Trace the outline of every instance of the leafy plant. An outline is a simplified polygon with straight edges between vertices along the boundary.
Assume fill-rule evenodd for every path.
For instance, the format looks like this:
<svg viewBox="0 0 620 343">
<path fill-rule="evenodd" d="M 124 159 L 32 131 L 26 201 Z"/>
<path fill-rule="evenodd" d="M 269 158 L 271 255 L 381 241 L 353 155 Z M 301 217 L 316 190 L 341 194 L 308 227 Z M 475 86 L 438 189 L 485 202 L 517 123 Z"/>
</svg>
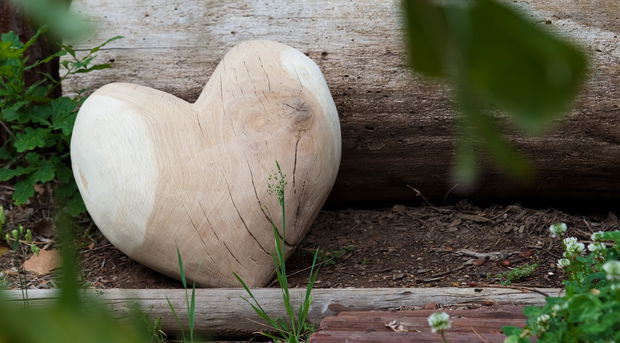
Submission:
<svg viewBox="0 0 620 343">
<path fill-rule="evenodd" d="M 620 260 L 620 230 L 612 232 L 597 232 L 592 235 L 592 243 L 586 247 L 590 254 L 585 254 L 586 246 L 573 237 L 563 238 L 562 243 L 564 249 L 563 258 L 558 261 L 558 266 L 564 269 L 567 278 L 564 282 L 565 295 L 561 297 L 547 297 L 545 307 L 526 307 L 524 313 L 528 318 L 527 325 L 523 328 L 509 326 L 503 328 L 503 332 L 508 336 L 505 342 L 516 343 L 531 342 L 531 336 L 535 336 L 539 342 L 620 342 Z M 563 237 L 566 230 L 558 230 L 558 226 L 551 226 L 550 230 L 553 236 Z"/>
<path fill-rule="evenodd" d="M 45 303 L 25 308 L 21 304 L 25 299 L 19 300 L 15 299 L 11 300 L 5 298 L 5 294 L 0 291 L 0 342 L 25 343 L 57 343 L 74 342 L 91 343 L 104 342 L 127 343 L 145 343 L 150 341 L 147 335 L 148 328 L 137 309 L 132 308 L 122 321 L 117 318 L 99 300 L 85 296 L 80 297 L 75 247 L 73 242 L 72 223 L 68 216 L 63 214 L 59 218 L 56 223 L 58 231 L 58 245 L 60 249 L 62 264 L 60 272 L 60 284 L 59 297 L 54 299 L 46 299 Z"/>
<path fill-rule="evenodd" d="M 25 271 L 23 267 L 28 251 L 35 254 L 39 254 L 40 249 L 33 241 L 32 231 L 29 229 L 24 230 L 23 226 L 19 224 L 18 228 L 10 231 L 6 230 L 6 233 L 4 226 L 6 219 L 4 208 L 1 204 L 0 207 L 0 233 L 4 233 L 5 240 L 10 249 L 14 251 L 14 264 L 17 268 L 19 280 L 19 285 L 22 292 L 22 296 L 25 300 L 23 305 L 27 307 L 28 303 L 27 279 Z"/>
<path fill-rule="evenodd" d="M 518 281 L 527 278 L 532 275 L 537 268 L 539 264 L 525 264 L 515 268 L 509 271 L 501 273 L 496 275 L 497 278 L 499 278 L 502 285 L 510 285 L 514 281 Z"/>
<path fill-rule="evenodd" d="M 459 134 L 456 162 L 456 175 L 459 182 L 472 184 L 477 172 L 477 149 L 484 148 L 504 171 L 513 176 L 523 178 L 531 174 L 531 168 L 524 157 L 503 137 L 494 115 L 499 110 L 506 114 L 524 133 L 535 134 L 540 132 L 567 110 L 586 77 L 587 63 L 586 55 L 579 49 L 565 40 L 559 38 L 529 20 L 512 6 L 495 0 L 448 1 L 403 0 L 409 62 L 413 69 L 424 76 L 438 79 L 452 86 L 460 112 L 457 130 Z"/>
<path fill-rule="evenodd" d="M 319 252 L 318 248 L 314 254 L 308 282 L 303 300 L 296 313 L 291 300 L 286 269 L 286 260 L 283 240 L 285 236 L 285 198 L 286 176 L 282 171 L 278 162 L 276 160 L 276 169 L 269 179 L 272 183 L 269 187 L 269 191 L 277 197 L 281 211 L 282 224 L 282 233 L 273 221 L 271 221 L 272 225 L 275 243 L 275 251 L 272 255 L 276 271 L 276 276 L 278 284 L 282 292 L 283 302 L 287 315 L 287 319 L 276 318 L 272 318 L 264 309 L 254 295 L 251 290 L 238 274 L 234 273 L 234 275 L 248 294 L 249 298 L 242 297 L 250 305 L 260 318 L 264 320 L 275 330 L 274 334 L 267 332 L 261 332 L 261 334 L 273 340 L 278 342 L 282 341 L 290 343 L 304 342 L 314 329 L 308 321 L 308 315 L 312 301 L 311 293 L 317 278 L 319 269 L 317 265 L 317 259 Z"/>
<path fill-rule="evenodd" d="M 182 257 L 178 248 L 177 249 L 177 254 L 180 271 L 181 280 L 185 291 L 185 300 L 186 308 L 188 316 L 188 323 L 189 339 L 186 337 L 184 327 L 173 305 L 167 297 L 166 298 L 169 307 L 174 317 L 178 327 L 181 329 L 182 339 L 183 342 L 194 342 L 195 313 L 195 282 L 193 283 L 192 288 L 191 297 L 189 296 L 188 291 L 186 276 L 185 275 Z"/>
<path fill-rule="evenodd" d="M 28 42 L 22 43 L 14 32 L 3 33 L 0 37 L 0 124 L 7 137 L 0 148 L 0 181 L 15 180 L 15 190 L 12 197 L 16 205 L 24 204 L 34 195 L 35 185 L 50 183 L 55 186 L 55 197 L 66 204 L 70 214 L 75 215 L 82 213 L 85 209 L 72 176 L 69 157 L 69 146 L 71 134 L 77 111 L 84 99 L 81 92 L 75 98 L 63 97 L 52 98 L 51 93 L 62 81 L 75 74 L 110 68 L 110 64 L 93 64 L 95 53 L 108 43 L 121 37 L 114 37 L 88 51 L 82 57 L 69 45 L 60 45 L 59 51 L 43 59 L 31 63 L 26 52 L 47 29 L 43 26 Z M 64 71 L 59 81 L 50 75 L 42 73 L 42 79 L 32 84 L 27 84 L 25 80 L 25 72 L 54 59 L 66 55 L 70 57 L 62 61 L 61 65 Z"/>
</svg>

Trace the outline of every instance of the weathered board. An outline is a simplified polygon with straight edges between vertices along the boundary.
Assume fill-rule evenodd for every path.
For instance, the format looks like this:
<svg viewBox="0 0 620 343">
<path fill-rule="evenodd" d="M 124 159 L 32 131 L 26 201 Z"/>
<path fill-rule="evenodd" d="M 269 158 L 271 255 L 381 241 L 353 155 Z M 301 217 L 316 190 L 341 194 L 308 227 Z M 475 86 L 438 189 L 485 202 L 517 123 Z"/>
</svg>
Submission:
<svg viewBox="0 0 620 343">
<path fill-rule="evenodd" d="M 308 319 L 317 326 L 327 316 L 349 311 L 389 310 L 408 309 L 425 306 L 428 302 L 443 305 L 474 304 L 484 304 L 545 305 L 544 295 L 538 293 L 506 288 L 380 288 L 370 289 L 351 288 L 347 289 L 316 289 L 312 292 L 313 300 Z M 255 332 L 268 329 L 261 320 L 241 297 L 248 295 L 241 289 L 196 289 L 196 332 L 214 334 L 219 336 L 238 337 L 250 335 Z M 185 309 L 185 292 L 181 289 L 107 289 L 103 290 L 88 290 L 86 293 L 100 298 L 116 313 L 121 317 L 126 314 L 131 306 L 137 303 L 153 318 L 161 318 L 160 326 L 163 331 L 172 335 L 179 332 L 179 328 L 168 306 L 169 299 L 183 323 L 187 323 L 187 313 Z M 282 303 L 282 294 L 280 289 L 253 289 L 254 294 L 268 314 L 276 318 L 286 318 L 286 313 Z M 48 302 L 56 296 L 56 290 L 28 290 L 29 304 L 34 307 Z M 293 307 L 297 309 L 306 289 L 296 288 L 290 290 Z M 1 292 L 14 301 L 19 301 L 22 297 L 21 290 Z M 560 289 L 536 289 L 556 297 Z"/>
<path fill-rule="evenodd" d="M 522 327 L 527 323 L 521 306 L 508 305 L 504 306 L 485 307 L 476 309 L 460 310 L 441 309 L 434 310 L 396 311 L 389 312 L 382 311 L 344 312 L 334 316 L 325 317 L 321 323 L 318 331 L 310 337 L 310 343 L 371 342 L 393 343 L 400 342 L 440 342 L 440 335 L 432 332 L 427 321 L 428 316 L 436 312 L 444 312 L 450 314 L 451 328 L 445 331 L 447 341 L 461 343 L 470 342 L 474 343 L 483 342 L 504 342 L 506 337 L 502 333 L 501 328 L 505 326 L 513 326 Z"/>
<path fill-rule="evenodd" d="M 100 54 L 101 61 L 113 61 L 116 69 L 82 75 L 66 82 L 64 89 L 69 92 L 117 81 L 137 83 L 170 92 L 188 101 L 194 101 L 225 51 L 240 41 L 251 39 L 272 39 L 298 48 L 319 64 L 332 91 L 341 118 L 343 145 L 342 164 L 330 204 L 347 204 L 410 201 L 417 195 L 405 186 L 410 184 L 432 199 L 442 199 L 451 186 L 450 170 L 454 154 L 453 128 L 455 115 L 447 89 L 412 75 L 405 65 L 399 1 L 347 0 L 200 1 L 196 0 L 141 0 L 121 2 L 102 0 L 74 0 L 74 9 L 91 17 L 97 28 L 96 34 L 80 46 L 89 47 L 114 35 L 125 35 L 124 39 L 114 42 Z M 535 182 L 529 185 L 514 184 L 492 169 L 485 173 L 473 197 L 499 199 L 596 197 L 600 199 L 617 197 L 620 191 L 620 121 L 616 120 L 620 112 L 620 19 L 620 2 L 613 0 L 527 0 L 519 2 L 540 24 L 569 36 L 583 45 L 592 58 L 591 79 L 571 115 L 546 136 L 537 138 L 513 136 L 513 140 L 533 161 L 539 173 Z"/>
</svg>

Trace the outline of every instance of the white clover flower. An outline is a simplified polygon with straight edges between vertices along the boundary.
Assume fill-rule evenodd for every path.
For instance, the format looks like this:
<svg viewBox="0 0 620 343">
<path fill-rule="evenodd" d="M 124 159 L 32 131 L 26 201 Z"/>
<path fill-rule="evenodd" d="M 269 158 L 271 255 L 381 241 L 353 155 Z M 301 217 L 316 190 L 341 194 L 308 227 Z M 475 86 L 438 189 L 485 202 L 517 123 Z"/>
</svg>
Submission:
<svg viewBox="0 0 620 343">
<path fill-rule="evenodd" d="M 563 269 L 569 266 L 570 266 L 570 260 L 565 258 L 563 258 L 558 260 L 557 265 L 559 268 Z"/>
<path fill-rule="evenodd" d="M 435 333 L 438 331 L 449 329 L 451 327 L 451 323 L 449 319 L 450 318 L 448 314 L 444 312 L 438 312 L 431 314 L 428 318 L 428 323 L 431 328 L 433 333 Z"/>
<path fill-rule="evenodd" d="M 536 319 L 536 323 L 543 332 L 547 330 L 549 327 L 551 317 L 547 314 L 542 314 Z"/>
<path fill-rule="evenodd" d="M 563 255 L 566 258 L 573 258 L 578 256 L 582 254 L 585 250 L 585 246 L 583 243 L 577 242 L 577 238 L 573 237 L 568 237 L 563 240 L 565 251 Z"/>
<path fill-rule="evenodd" d="M 620 290 L 620 283 L 615 283 L 610 286 L 612 287 L 610 287 L 612 291 L 616 291 Z"/>
<path fill-rule="evenodd" d="M 620 261 L 614 260 L 615 261 L 610 261 L 605 263 L 602 267 L 603 269 L 606 273 L 606 278 L 611 281 L 616 281 L 620 280 Z"/>
<path fill-rule="evenodd" d="M 599 231 L 594 233 L 591 235 L 591 240 L 597 242 L 602 240 L 602 237 L 604 233 L 603 231 Z"/>
<path fill-rule="evenodd" d="M 564 309 L 563 306 L 559 305 L 560 304 L 556 304 L 551 307 L 552 316 L 557 316 L 558 312 L 560 312 Z"/>
<path fill-rule="evenodd" d="M 588 250 L 594 253 L 600 253 L 606 250 L 606 247 L 601 243 L 599 242 L 596 242 L 589 244 L 588 247 L 587 246 Z"/>
<path fill-rule="evenodd" d="M 551 237 L 555 238 L 560 237 L 561 237 L 566 233 L 567 229 L 567 225 L 564 223 L 554 223 L 556 224 L 552 224 L 549 228 L 550 233 L 551 231 Z"/>
</svg>

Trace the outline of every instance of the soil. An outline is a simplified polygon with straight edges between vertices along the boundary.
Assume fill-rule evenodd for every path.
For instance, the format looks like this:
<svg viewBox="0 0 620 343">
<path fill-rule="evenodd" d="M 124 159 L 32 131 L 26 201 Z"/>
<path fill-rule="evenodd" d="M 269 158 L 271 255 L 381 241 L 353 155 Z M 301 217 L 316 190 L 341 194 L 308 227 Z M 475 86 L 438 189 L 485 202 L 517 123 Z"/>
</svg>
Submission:
<svg viewBox="0 0 620 343">
<path fill-rule="evenodd" d="M 290 272 L 290 285 L 300 287 L 305 287 L 314 251 L 319 248 L 318 260 L 322 267 L 315 287 L 322 288 L 357 287 L 476 287 L 501 284 L 505 279 L 498 275 L 527 264 L 538 264 L 532 276 L 512 281 L 512 286 L 543 287 L 560 287 L 563 274 L 555 265 L 562 253 L 558 240 L 550 237 L 548 228 L 552 223 L 563 222 L 567 224 L 571 235 L 587 241 L 593 231 L 620 230 L 620 222 L 615 214 L 579 216 L 552 209 L 534 209 L 515 205 L 494 205 L 479 207 L 465 200 L 452 205 L 439 207 L 432 206 L 408 207 L 399 204 L 387 209 L 322 211 L 299 248 L 290 258 L 287 267 Z M 81 223 L 84 228 L 79 239 L 79 253 L 86 286 L 97 288 L 179 288 L 180 283 L 136 263 L 110 244 L 87 218 Z M 8 229 L 21 224 L 35 229 L 35 239 L 41 248 L 53 249 L 53 229 L 45 203 L 37 200 L 29 207 L 11 207 L 6 194 L 0 194 L 0 200 L 6 207 Z M 17 275 L 13 252 L 7 251 L 5 243 L 0 243 L 0 275 L 4 275 L 10 287 L 16 287 Z M 39 276 L 29 273 L 29 288 L 49 288 L 55 286 L 53 275 Z"/>
</svg>

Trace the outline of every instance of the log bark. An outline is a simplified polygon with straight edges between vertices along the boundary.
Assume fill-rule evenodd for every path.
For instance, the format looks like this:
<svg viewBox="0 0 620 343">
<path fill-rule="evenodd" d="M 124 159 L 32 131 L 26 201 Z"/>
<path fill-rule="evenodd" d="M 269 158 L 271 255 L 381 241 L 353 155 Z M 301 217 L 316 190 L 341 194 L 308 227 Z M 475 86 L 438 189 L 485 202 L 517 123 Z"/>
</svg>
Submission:
<svg viewBox="0 0 620 343">
<path fill-rule="evenodd" d="M 420 307 L 428 303 L 444 305 L 473 304 L 506 304 L 540 306 L 545 304 L 544 296 L 538 293 L 505 288 L 400 288 L 350 289 L 315 289 L 312 294 L 313 302 L 309 316 L 310 322 L 317 325 L 327 316 L 349 311 L 386 310 Z M 196 314 L 195 321 L 196 333 L 230 337 L 242 337 L 267 328 L 261 320 L 241 297 L 248 295 L 241 289 L 196 289 Z M 180 331 L 168 306 L 167 299 L 171 301 L 183 324 L 187 323 L 187 313 L 185 309 L 185 294 L 183 289 L 107 289 L 103 290 L 88 290 L 87 294 L 101 299 L 120 317 L 126 315 L 133 304 L 138 304 L 152 319 L 161 318 L 161 329 L 172 336 Z M 286 313 L 282 304 L 281 289 L 253 289 L 254 294 L 268 314 L 276 318 L 286 318 Z M 53 290 L 29 290 L 30 306 L 42 306 L 56 297 L 57 292 Z M 306 289 L 290 289 L 293 302 L 293 308 L 297 309 Z M 11 301 L 21 301 L 21 290 L 2 292 Z M 537 289 L 553 296 L 557 296 L 561 289 Z"/>
<path fill-rule="evenodd" d="M 419 189 L 431 200 L 442 199 L 453 186 L 450 175 L 454 154 L 454 112 L 449 92 L 445 87 L 423 80 L 409 71 L 405 64 L 399 1 L 283 0 L 264 2 L 245 1 L 145 0 L 120 3 L 101 0 L 74 0 L 75 9 L 90 16 L 99 28 L 97 34 L 82 46 L 87 47 L 119 33 L 127 37 L 103 50 L 99 59 L 114 62 L 115 70 L 85 74 L 66 83 L 66 91 L 70 92 L 87 87 L 98 87 L 113 81 L 133 82 L 170 92 L 188 101 L 194 101 L 225 51 L 240 41 L 250 39 L 271 39 L 290 45 L 304 52 L 318 64 L 325 75 L 340 114 L 343 144 L 342 165 L 329 204 L 346 205 L 388 203 L 414 200 L 417 196 L 406 185 Z M 617 18 L 620 4 L 613 0 L 526 0 L 518 3 L 542 25 L 570 37 L 583 46 L 592 59 L 591 77 L 571 114 L 546 136 L 533 138 L 512 135 L 511 140 L 531 158 L 538 172 L 535 181 L 525 185 L 512 182 L 491 167 L 487 169 L 472 197 L 499 200 L 617 198 L 620 190 L 620 124 L 616 119 L 620 113 L 620 24 Z"/>
</svg>

